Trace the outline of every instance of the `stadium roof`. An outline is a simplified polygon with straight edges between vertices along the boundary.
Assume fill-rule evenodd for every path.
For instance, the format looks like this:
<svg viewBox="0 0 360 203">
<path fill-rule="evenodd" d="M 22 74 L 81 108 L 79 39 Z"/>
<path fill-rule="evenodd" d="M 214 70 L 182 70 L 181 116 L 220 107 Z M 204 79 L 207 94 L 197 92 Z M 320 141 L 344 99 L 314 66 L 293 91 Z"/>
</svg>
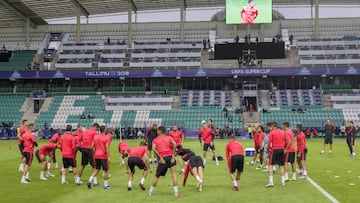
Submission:
<svg viewBox="0 0 360 203">
<path fill-rule="evenodd" d="M 76 16 L 76 8 L 79 7 L 82 13 L 82 16 L 114 13 L 127 12 L 128 0 L 40 0 L 0 0 L 0 27 L 9 27 L 24 26 L 28 18 L 32 26 L 48 24 L 45 19 L 51 19 L 71 17 Z M 151 10 L 172 9 L 180 7 L 180 0 L 131 0 L 134 10 L 141 11 Z M 213 7 L 220 6 L 224 6 L 226 0 L 185 0 L 185 4 L 186 8 Z M 273 5 L 307 5 L 316 0 L 273 0 Z M 321 4 L 325 4 L 334 5 L 339 4 L 339 0 L 320 0 Z M 340 4 L 359 4 L 359 0 L 342 0 Z"/>
</svg>

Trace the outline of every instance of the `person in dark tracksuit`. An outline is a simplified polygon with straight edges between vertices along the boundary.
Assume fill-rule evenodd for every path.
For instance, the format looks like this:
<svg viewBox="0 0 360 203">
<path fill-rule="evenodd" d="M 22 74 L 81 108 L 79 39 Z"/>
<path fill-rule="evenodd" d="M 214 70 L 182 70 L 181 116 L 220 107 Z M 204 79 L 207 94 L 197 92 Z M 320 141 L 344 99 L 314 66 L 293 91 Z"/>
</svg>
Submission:
<svg viewBox="0 0 360 203">
<path fill-rule="evenodd" d="M 347 144 L 349 148 L 351 157 L 355 157 L 356 156 L 355 149 L 355 138 L 356 130 L 352 121 L 348 121 L 350 122 L 347 122 L 346 128 L 345 130 L 347 138 L 346 136 L 346 138 Z"/>
</svg>

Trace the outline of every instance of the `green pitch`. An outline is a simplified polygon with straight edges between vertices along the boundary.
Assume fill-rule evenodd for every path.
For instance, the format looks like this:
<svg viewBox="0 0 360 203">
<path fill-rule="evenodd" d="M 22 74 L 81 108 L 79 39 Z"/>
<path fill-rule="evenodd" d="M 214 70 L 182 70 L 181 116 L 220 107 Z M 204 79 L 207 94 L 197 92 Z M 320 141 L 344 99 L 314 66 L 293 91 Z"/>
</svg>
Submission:
<svg viewBox="0 0 360 203">
<path fill-rule="evenodd" d="M 205 184 L 202 192 L 197 192 L 194 177 L 189 177 L 186 188 L 180 187 L 181 198 L 176 199 L 173 195 L 173 188 L 168 186 L 171 182 L 170 172 L 166 177 L 161 177 L 152 197 L 147 197 L 147 191 L 143 192 L 137 186 L 140 179 L 140 170 L 136 171 L 132 192 L 127 192 L 127 179 L 124 166 L 119 166 L 117 145 L 118 141 L 114 140 L 111 147 L 111 177 L 109 182 L 113 189 L 107 190 L 99 187 L 89 190 L 85 185 L 75 186 L 72 175 L 67 175 L 68 185 L 60 185 L 60 173 L 56 170 L 52 172 L 57 176 L 46 181 L 39 181 L 40 164 L 34 159 L 30 175 L 33 181 L 28 185 L 20 185 L 21 175 L 18 171 L 19 154 L 16 141 L 0 141 L 1 202 L 42 202 L 46 203 L 53 202 L 74 202 L 78 203 L 85 202 L 163 202 L 173 201 L 178 202 L 274 202 L 317 202 L 321 203 L 331 202 L 306 180 L 298 180 L 294 182 L 289 182 L 283 189 L 280 185 L 280 177 L 277 173 L 274 177 L 275 188 L 264 188 L 268 180 L 267 173 L 245 164 L 245 170 L 239 185 L 241 191 L 237 192 L 232 191 L 232 184 L 229 177 L 225 161 L 220 162 L 220 166 L 215 166 L 215 162 L 211 161 L 208 153 L 208 162 L 205 168 Z M 308 172 L 310 177 L 328 192 L 341 202 L 356 202 L 358 198 L 358 192 L 360 188 L 360 165 L 359 158 L 349 158 L 345 140 L 335 140 L 333 155 L 319 155 L 322 140 L 308 140 Z M 192 149 L 200 156 L 201 150 L 198 140 L 186 140 L 184 146 Z M 215 144 L 218 154 L 225 156 L 225 146 L 228 140 L 216 140 Z M 81 181 L 86 182 L 90 174 L 90 167 L 87 167 Z M 148 190 L 155 172 L 148 176 L 145 185 Z M 252 141 L 241 141 L 245 148 L 253 146 Z M 128 141 L 131 146 L 137 145 L 139 141 Z M 102 177 L 99 172 L 98 181 L 103 185 Z M 182 183 L 183 175 L 178 175 L 179 183 Z M 57 150 L 57 159 L 61 162 L 61 156 Z M 41 146 L 45 141 L 39 141 Z M 251 158 L 246 158 L 247 163 Z"/>
</svg>

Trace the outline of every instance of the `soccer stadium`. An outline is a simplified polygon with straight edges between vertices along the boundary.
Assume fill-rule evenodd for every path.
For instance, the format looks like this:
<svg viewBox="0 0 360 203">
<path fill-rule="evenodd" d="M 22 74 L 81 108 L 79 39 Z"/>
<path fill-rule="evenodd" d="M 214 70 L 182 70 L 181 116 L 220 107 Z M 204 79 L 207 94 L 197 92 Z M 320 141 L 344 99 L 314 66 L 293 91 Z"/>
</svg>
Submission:
<svg viewBox="0 0 360 203">
<path fill-rule="evenodd" d="M 360 188 L 360 163 L 356 153 L 355 140 L 360 130 L 360 7 L 359 0 L 177 0 L 1 0 L 0 6 L 0 146 L 1 202 L 227 202 L 357 202 Z"/>
</svg>

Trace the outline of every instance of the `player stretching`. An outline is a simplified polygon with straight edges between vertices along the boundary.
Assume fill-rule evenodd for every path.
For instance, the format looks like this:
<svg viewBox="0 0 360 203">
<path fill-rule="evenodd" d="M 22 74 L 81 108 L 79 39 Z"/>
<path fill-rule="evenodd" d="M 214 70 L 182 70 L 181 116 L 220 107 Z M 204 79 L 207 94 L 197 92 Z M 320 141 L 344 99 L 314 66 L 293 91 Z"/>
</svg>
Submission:
<svg viewBox="0 0 360 203">
<path fill-rule="evenodd" d="M 33 123 L 29 124 L 26 132 L 22 135 L 23 143 L 24 147 L 23 152 L 25 159 L 25 165 L 23 173 L 21 180 L 21 184 L 29 184 L 31 180 L 30 180 L 29 176 L 29 172 L 32 162 L 33 158 L 34 146 L 38 147 L 35 136 L 33 134 L 34 130 L 35 132 L 35 127 Z"/>
<path fill-rule="evenodd" d="M 26 133 L 28 125 L 28 120 L 24 119 L 22 122 L 22 126 L 21 126 L 17 135 L 18 139 L 18 145 L 20 152 L 21 156 L 19 168 L 19 172 L 23 174 L 25 162 L 26 160 L 23 153 L 24 145 L 23 139 L 23 135 Z"/>
<path fill-rule="evenodd" d="M 46 156 L 47 156 L 55 151 L 57 147 L 57 144 L 53 143 L 48 143 L 42 146 L 37 150 L 36 150 L 35 154 L 39 163 L 41 164 L 40 179 L 41 180 L 47 180 L 47 179 L 44 175 L 45 170 L 46 172 L 46 176 L 49 177 L 53 177 L 55 176 L 48 171 L 50 170 L 47 170 L 46 161 Z"/>
<path fill-rule="evenodd" d="M 294 138 L 294 134 L 292 130 L 291 130 L 289 126 L 289 122 L 284 122 L 283 124 L 283 128 L 284 130 L 290 145 L 289 146 L 286 152 L 285 159 L 285 182 L 289 181 L 288 170 L 288 163 L 290 163 L 292 167 L 292 176 L 291 180 L 294 181 L 296 180 L 296 174 L 295 157 L 295 153 Z"/>
<path fill-rule="evenodd" d="M 255 6 L 254 4 L 254 0 L 248 0 L 248 6 L 242 8 L 241 13 L 242 24 L 253 24 L 258 15 L 258 10 Z"/>
<path fill-rule="evenodd" d="M 84 169 L 86 165 L 90 164 L 93 170 L 94 170 L 95 166 L 94 164 L 93 153 L 91 146 L 92 146 L 93 140 L 99 128 L 99 124 L 98 123 L 94 123 L 91 128 L 90 128 L 84 132 L 82 137 L 80 141 L 82 149 L 81 147 L 81 150 L 82 154 L 81 167 L 78 173 L 78 177 L 77 184 L 79 184 L 81 183 L 80 179 L 83 173 Z M 97 184 L 97 179 L 95 176 L 94 183 Z"/>
<path fill-rule="evenodd" d="M 56 152 L 55 154 L 56 149 L 49 154 L 50 160 L 47 164 L 47 169 L 50 170 L 51 168 L 51 161 L 53 162 L 56 169 L 59 169 L 58 164 L 56 160 Z M 48 143 L 53 143 L 57 145 L 59 144 L 60 137 L 62 134 L 62 129 L 58 129 L 56 133 L 51 137 Z"/>
<path fill-rule="evenodd" d="M 152 182 L 148 195 L 151 196 L 157 184 L 158 180 L 160 176 L 165 176 L 168 169 L 170 168 L 171 176 L 172 174 L 173 187 L 175 195 L 175 198 L 179 196 L 178 186 L 178 182 L 176 174 L 176 162 L 175 158 L 176 144 L 174 140 L 170 137 L 164 135 L 165 129 L 165 127 L 161 126 L 160 125 L 157 132 L 158 136 L 153 141 L 153 148 L 154 152 L 157 156 L 159 159 L 159 163 L 157 167 L 156 174 Z"/>
<path fill-rule="evenodd" d="M 346 140 L 347 138 L 347 142 L 350 152 L 350 157 L 354 157 L 356 156 L 355 149 L 355 138 L 356 130 L 354 126 L 353 121 L 349 121 L 347 124 L 346 130 L 345 131 L 347 136 Z"/>
<path fill-rule="evenodd" d="M 123 165 L 125 164 L 125 160 L 128 156 L 128 153 L 129 155 L 131 149 L 130 148 L 127 142 L 120 142 L 118 146 L 119 151 L 120 155 L 120 164 Z"/>
<path fill-rule="evenodd" d="M 300 169 L 300 173 L 301 177 L 299 178 L 306 178 L 307 176 L 306 163 L 305 163 L 307 151 L 306 140 L 305 134 L 302 131 L 302 126 L 298 124 L 297 126 L 296 124 L 296 130 L 297 134 L 296 138 L 297 142 L 297 161 Z"/>
<path fill-rule="evenodd" d="M 152 143 L 155 138 L 156 138 L 157 134 L 157 125 L 155 124 L 153 124 L 152 128 L 147 131 L 146 133 L 145 140 L 146 140 L 149 153 L 149 159 L 150 157 L 149 161 L 151 165 L 152 163 L 151 156 L 152 154 L 152 150 L 153 152 L 152 147 L 153 146 Z M 156 162 L 156 158 L 155 154 L 153 154 L 154 162 L 155 164 Z"/>
<path fill-rule="evenodd" d="M 127 161 L 127 166 L 126 168 L 128 176 L 128 191 L 132 191 L 132 184 L 133 178 L 135 171 L 135 166 L 136 166 L 140 169 L 144 170 L 140 181 L 139 186 L 144 192 L 145 190 L 144 184 L 148 173 L 148 171 L 152 172 L 149 161 L 148 151 L 146 147 L 146 142 L 141 141 L 143 142 L 140 142 L 140 146 L 134 147 L 131 151 L 129 155 L 129 157 Z"/>
<path fill-rule="evenodd" d="M 212 131 L 212 130 L 207 123 L 203 121 L 202 124 L 203 124 L 203 128 L 199 131 L 199 137 L 200 145 L 202 145 L 202 140 L 203 142 L 203 162 L 205 166 L 206 164 L 206 155 L 209 148 L 210 148 L 212 152 L 214 157 L 215 157 L 216 165 L 219 165 L 218 158 L 215 152 L 215 147 L 213 142 Z"/>
<path fill-rule="evenodd" d="M 281 186 L 285 186 L 284 166 L 285 160 L 285 155 L 284 153 L 287 145 L 289 144 L 284 131 L 278 129 L 278 126 L 276 122 L 272 122 L 270 129 L 269 137 L 267 145 L 267 151 L 268 151 L 270 155 L 269 162 L 269 183 L 265 186 L 268 187 L 272 187 L 274 186 L 273 179 L 273 170 L 271 170 L 274 164 L 275 165 L 279 165 L 280 169 L 281 177 Z"/>
<path fill-rule="evenodd" d="M 230 174 L 230 177 L 233 183 L 233 191 L 239 191 L 238 184 L 240 180 L 241 175 L 243 171 L 244 159 L 244 155 L 243 148 L 240 142 L 236 141 L 235 136 L 231 136 L 230 135 L 228 144 L 226 146 L 226 157 Z M 235 171 L 236 172 L 236 176 L 234 176 Z"/>
<path fill-rule="evenodd" d="M 79 178 L 76 172 L 76 161 L 75 157 L 76 151 L 76 144 L 75 137 L 71 134 L 72 132 L 72 126 L 67 124 L 66 128 L 66 132 L 60 139 L 60 149 L 62 153 L 63 165 L 64 170 L 62 170 L 62 175 L 61 184 L 69 184 L 66 180 L 66 175 L 70 167 L 71 167 L 74 173 L 75 179 L 75 184 L 79 184 L 78 182 Z"/>
<path fill-rule="evenodd" d="M 95 150 L 95 169 L 89 179 L 87 183 L 88 188 L 91 189 L 92 185 L 92 182 L 96 177 L 101 167 L 104 172 L 104 177 L 103 175 L 104 181 L 104 189 L 110 189 L 111 187 L 109 186 L 108 179 L 108 170 L 109 150 L 109 143 L 108 138 L 106 134 L 106 127 L 102 125 L 101 127 L 100 125 L 100 134 L 95 135 L 92 146 Z M 98 183 L 94 181 L 94 186 L 98 186 Z"/>
<path fill-rule="evenodd" d="M 329 119 L 326 121 L 326 125 L 324 126 L 325 134 L 323 147 L 320 153 L 320 154 L 324 154 L 325 149 L 327 144 L 329 144 L 330 145 L 329 154 L 332 154 L 333 137 L 333 133 L 336 129 L 336 128 Z"/>
<path fill-rule="evenodd" d="M 200 156 L 196 156 L 194 152 L 193 152 L 189 149 L 184 149 L 183 152 L 184 153 L 180 160 L 182 160 L 187 162 L 187 166 L 185 171 L 184 174 L 183 186 L 185 187 L 187 178 L 189 173 L 190 172 L 195 178 L 197 182 L 197 184 L 196 186 L 199 192 L 201 192 L 203 187 L 204 179 L 204 167 L 202 158 Z"/>
</svg>

